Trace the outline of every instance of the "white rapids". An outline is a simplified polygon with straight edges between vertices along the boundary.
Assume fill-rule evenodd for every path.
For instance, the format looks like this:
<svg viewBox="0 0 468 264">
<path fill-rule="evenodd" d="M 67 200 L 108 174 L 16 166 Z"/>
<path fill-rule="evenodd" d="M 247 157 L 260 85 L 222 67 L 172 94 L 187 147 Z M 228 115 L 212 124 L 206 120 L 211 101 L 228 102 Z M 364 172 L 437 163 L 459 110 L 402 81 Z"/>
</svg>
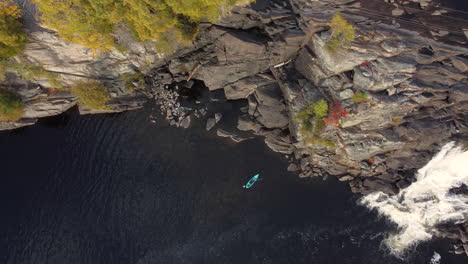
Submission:
<svg viewBox="0 0 468 264">
<path fill-rule="evenodd" d="M 454 141 L 445 145 L 437 155 L 422 168 L 418 170 L 415 182 L 395 195 L 388 195 L 381 192 L 372 193 L 362 198 L 359 202 L 371 209 L 376 209 L 379 213 L 398 225 L 399 229 L 397 233 L 389 235 L 384 241 L 393 254 L 399 256 L 404 254 L 406 250 L 422 241 L 428 240 L 437 234 L 436 225 L 443 223 L 459 223 L 468 218 L 468 198 L 461 195 L 450 194 L 450 189 L 458 187 L 464 184 L 468 186 L 468 151 L 464 151 L 461 147 L 456 147 Z"/>
<path fill-rule="evenodd" d="M 440 264 L 441 262 L 441 257 L 439 253 L 435 252 L 434 253 L 434 254 L 432 258 L 431 259 L 429 264 Z"/>
</svg>

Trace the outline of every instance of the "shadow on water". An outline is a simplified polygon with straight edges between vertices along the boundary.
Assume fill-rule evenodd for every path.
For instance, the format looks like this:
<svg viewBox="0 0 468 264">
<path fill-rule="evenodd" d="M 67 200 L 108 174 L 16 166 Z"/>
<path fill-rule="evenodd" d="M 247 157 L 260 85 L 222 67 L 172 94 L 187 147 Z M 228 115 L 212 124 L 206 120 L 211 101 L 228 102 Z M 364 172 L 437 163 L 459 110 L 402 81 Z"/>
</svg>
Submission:
<svg viewBox="0 0 468 264">
<path fill-rule="evenodd" d="M 441 3 L 441 6 L 450 8 L 455 10 L 458 11 L 464 12 L 468 12 L 468 1 L 464 0 L 447 0 L 443 1 L 437 1 Z"/>
<path fill-rule="evenodd" d="M 270 6 L 270 4 L 271 0 L 257 0 L 250 6 L 255 10 L 260 11 L 265 9 Z"/>
<path fill-rule="evenodd" d="M 168 126 L 162 119 L 155 125 L 149 121 L 157 106 L 149 105 L 144 109 L 117 115 L 78 116 L 74 110 L 58 117 L 44 119 L 38 125 L 11 132 L 0 132 L 2 179 L 0 187 L 0 263 L 49 263 L 66 264 L 139 263 L 408 263 L 387 255 L 380 247 L 382 232 L 391 228 L 364 208 L 356 206 L 357 196 L 350 194 L 346 185 L 333 179 L 325 181 L 315 179 L 304 182 L 285 170 L 288 164 L 282 156 L 268 150 L 260 138 L 236 144 L 205 131 L 203 122 L 197 122 L 189 131 Z M 447 254 L 447 245 L 438 242 L 419 246 L 417 253 L 411 255 L 409 263 L 427 263 L 436 248 L 449 263 L 462 263 L 461 258 Z M 255 173 L 261 173 L 263 180 L 247 191 L 241 187 Z"/>
</svg>

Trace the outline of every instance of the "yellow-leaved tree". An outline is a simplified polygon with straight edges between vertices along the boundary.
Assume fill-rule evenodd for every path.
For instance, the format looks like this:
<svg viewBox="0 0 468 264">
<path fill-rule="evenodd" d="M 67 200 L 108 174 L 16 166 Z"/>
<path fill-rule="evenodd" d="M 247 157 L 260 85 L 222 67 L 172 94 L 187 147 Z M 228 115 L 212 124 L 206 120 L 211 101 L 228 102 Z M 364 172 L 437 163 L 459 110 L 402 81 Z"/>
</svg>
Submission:
<svg viewBox="0 0 468 264">
<path fill-rule="evenodd" d="M 56 30 L 61 37 L 68 41 L 78 43 L 95 50 L 108 51 L 116 45 L 115 40 L 112 35 L 116 26 L 123 23 L 134 32 L 135 37 L 141 41 L 154 40 L 162 46 L 169 46 L 175 42 L 186 44 L 192 41 L 196 36 L 199 22 L 204 20 L 213 21 L 236 4 L 240 3 L 244 4 L 254 0 L 34 0 L 38 5 L 42 20 L 46 25 Z"/>
<path fill-rule="evenodd" d="M 341 14 L 337 12 L 332 19 L 331 23 L 329 25 L 332 31 L 331 37 L 326 46 L 329 51 L 333 53 L 351 43 L 355 38 L 355 30 L 353 26 L 347 21 L 343 18 Z"/>
<path fill-rule="evenodd" d="M 27 37 L 22 28 L 22 24 L 18 20 L 21 16 L 21 12 L 17 5 L 11 0 L 0 0 L 0 58 L 4 59 L 12 57 L 22 52 L 27 41 Z"/>
<path fill-rule="evenodd" d="M 101 82 L 94 80 L 87 81 L 79 81 L 73 84 L 71 88 L 72 94 L 77 97 L 79 102 L 89 109 L 100 110 L 106 109 L 106 104 L 110 97 L 108 90 L 104 86 Z"/>
<path fill-rule="evenodd" d="M 70 42 L 81 44 L 93 50 L 109 51 L 114 45 L 114 40 L 111 35 L 113 28 L 106 11 L 103 8 L 107 2 L 112 5 L 111 1 L 107 1 L 102 1 L 104 6 L 97 6 L 93 4 L 93 0 L 89 1 L 71 0 L 34 0 L 38 5 L 42 21 L 48 26 L 56 30 L 63 39 Z"/>
</svg>

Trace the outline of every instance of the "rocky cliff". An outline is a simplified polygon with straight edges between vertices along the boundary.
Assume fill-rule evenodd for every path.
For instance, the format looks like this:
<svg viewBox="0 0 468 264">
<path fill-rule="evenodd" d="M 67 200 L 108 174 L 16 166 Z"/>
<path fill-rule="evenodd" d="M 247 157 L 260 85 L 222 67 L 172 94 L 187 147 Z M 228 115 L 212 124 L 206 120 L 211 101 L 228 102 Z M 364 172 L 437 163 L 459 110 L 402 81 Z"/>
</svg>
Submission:
<svg viewBox="0 0 468 264">
<path fill-rule="evenodd" d="M 348 5 L 332 5 L 326 1 L 296 1 L 289 2 L 279 1 L 258 12 L 247 8 L 236 8 L 231 16 L 214 25 L 206 25 L 197 48 L 178 57 L 159 69 L 159 73 L 153 75 L 153 80 L 164 80 L 161 84 L 185 80 L 187 76 L 203 81 L 210 90 L 223 90 L 228 100 L 247 100 L 249 107 L 245 115 L 240 117 L 238 128 L 266 136 L 266 143 L 275 150 L 287 154 L 294 154 L 299 163 L 290 167 L 301 167 L 301 177 L 313 176 L 319 168 L 350 181 L 354 191 L 365 193 L 379 188 L 391 193 L 408 184 L 407 172 L 419 168 L 427 162 L 438 145 L 451 140 L 463 140 L 467 134 L 467 49 L 461 46 L 452 46 L 422 36 L 417 32 L 378 22 L 352 12 L 353 1 Z M 339 103 L 348 114 L 336 125 L 329 125 L 315 136 L 334 144 L 308 144 L 300 130 L 301 124 L 294 117 L 307 103 L 317 101 L 325 98 L 330 104 Z M 325 46 L 331 35 L 327 25 L 337 11 L 343 12 L 344 16 L 355 26 L 358 36 L 349 47 L 334 53 L 329 52 Z M 351 98 L 357 93 L 365 93 L 365 99 L 357 102 Z"/>
<path fill-rule="evenodd" d="M 442 145 L 451 140 L 465 143 L 468 135 L 468 50 L 463 42 L 454 46 L 423 36 L 424 32 L 410 30 L 402 26 L 382 23 L 352 9 L 360 7 L 353 1 L 342 1 L 341 6 L 335 1 L 310 1 L 292 0 L 288 2 L 279 1 L 258 12 L 245 8 L 237 8 L 231 16 L 214 25 L 208 25 L 203 37 L 208 37 L 213 41 L 168 63 L 163 71 L 176 80 L 182 80 L 191 73 L 194 79 L 202 80 L 210 90 L 223 90 L 228 100 L 248 100 L 248 108 L 238 121 L 238 129 L 251 131 L 265 137 L 265 143 L 275 151 L 293 156 L 289 170 L 300 171 L 300 177 L 310 177 L 323 175 L 323 171 L 337 176 L 343 181 L 349 181 L 352 191 L 366 194 L 378 190 L 394 194 L 411 183 L 415 171 L 425 165 Z M 331 104 L 339 105 L 346 114 L 337 124 L 330 124 L 314 135 L 312 142 L 308 140 L 295 116 L 311 102 L 316 102 L 324 98 Z M 355 26 L 358 36 L 348 48 L 332 53 L 327 50 L 326 45 L 331 33 L 327 24 L 338 10 Z M 463 238 L 468 226 L 458 225 L 445 234 L 450 238 Z M 364 94 L 364 99 L 353 100 L 354 94 Z M 458 244 L 456 252 L 463 248 Z"/>
<path fill-rule="evenodd" d="M 201 25 L 200 34 L 193 46 L 181 48 L 171 56 L 159 56 L 150 45 L 135 42 L 123 31 L 119 37 L 125 40 L 127 51 L 95 55 L 85 48 L 62 41 L 54 33 L 35 24 L 29 27 L 31 39 L 23 56 L 27 60 L 41 65 L 47 70 L 60 73 L 65 84 L 84 78 L 98 79 L 108 83 L 112 90 L 112 112 L 140 108 L 147 98 L 154 98 L 161 104 L 166 116 L 176 124 L 187 128 L 194 112 L 180 109 L 175 92 L 167 88 L 174 84 L 188 88 L 193 86 L 192 80 L 202 81 L 210 91 L 223 93 L 228 100 L 246 100 L 248 105 L 238 122 L 238 130 L 251 132 L 264 137 L 267 145 L 273 150 L 287 155 L 291 163 L 289 170 L 299 172 L 300 177 L 320 176 L 326 173 L 337 176 L 343 181 L 348 181 L 354 192 L 367 193 L 379 190 L 392 194 L 410 184 L 415 170 L 423 166 L 442 145 L 451 140 L 466 142 L 468 135 L 468 52 L 464 38 L 453 45 L 438 41 L 421 31 L 396 22 L 381 23 L 393 15 L 402 16 L 396 9 L 405 11 L 416 7 L 409 1 L 403 6 L 390 5 L 389 14 L 365 11 L 361 5 L 372 1 L 330 0 L 311 1 L 291 0 L 256 4 L 258 8 L 236 7 L 230 15 L 213 24 L 207 23 Z M 34 83 L 21 81 L 12 76 L 7 88 L 16 90 L 26 102 L 26 115 L 17 123 L 1 123 L 0 129 L 9 129 L 34 123 L 40 117 L 60 114 L 76 104 L 76 99 L 66 90 L 55 91 L 44 82 Z M 295 116 L 306 106 L 323 99 L 342 112 L 339 122 L 326 122 L 323 128 L 315 130 L 312 141 Z M 331 34 L 328 24 L 335 12 L 340 12 L 355 28 L 358 37 L 348 46 L 332 53 L 325 47 Z M 132 94 L 123 88 L 119 76 L 136 72 L 145 72 L 148 90 Z M 466 238 L 467 224 L 454 227 L 446 236 L 462 239 L 468 249 Z M 236 131 L 217 132 L 238 139 Z M 356 94 L 362 95 L 360 101 L 353 98 Z M 423 3 L 418 8 L 428 8 Z"/>
</svg>

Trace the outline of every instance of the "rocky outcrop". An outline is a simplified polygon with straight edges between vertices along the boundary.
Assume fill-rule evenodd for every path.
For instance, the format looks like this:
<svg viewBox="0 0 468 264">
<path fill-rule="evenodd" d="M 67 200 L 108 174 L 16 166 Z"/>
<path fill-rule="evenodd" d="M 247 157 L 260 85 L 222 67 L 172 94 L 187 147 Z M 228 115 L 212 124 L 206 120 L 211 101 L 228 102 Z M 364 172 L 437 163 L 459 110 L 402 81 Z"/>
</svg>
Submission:
<svg viewBox="0 0 468 264">
<path fill-rule="evenodd" d="M 352 191 L 366 194 L 377 190 L 392 194 L 409 185 L 414 171 L 424 166 L 441 145 L 450 140 L 466 139 L 468 132 L 467 92 L 468 88 L 467 62 L 468 50 L 463 47 L 447 45 L 422 36 L 417 32 L 377 22 L 359 13 L 346 12 L 350 7 L 332 5 L 330 1 L 313 1 L 291 0 L 291 5 L 273 5 L 264 12 L 237 12 L 234 16 L 242 16 L 248 13 L 248 31 L 240 33 L 222 23 L 211 27 L 225 32 L 213 44 L 205 47 L 201 57 L 199 51 L 189 54 L 189 58 L 210 58 L 196 61 L 186 59 L 186 69 L 196 69 L 196 65 L 201 65 L 193 77 L 204 82 L 210 90 L 224 90 L 228 100 L 248 100 L 247 113 L 239 118 L 238 129 L 251 132 L 265 137 L 265 143 L 273 150 L 287 155 L 294 154 L 295 160 L 291 162 L 290 171 L 300 170 L 299 177 L 311 177 L 332 174 L 349 183 Z M 325 98 L 330 105 L 339 103 L 345 113 L 339 123 L 328 125 L 312 137 L 304 135 L 301 123 L 294 117 L 308 102 L 314 102 Z M 355 26 L 358 36 L 351 45 L 332 54 L 326 47 L 331 32 L 326 25 L 336 11 L 343 11 L 344 17 Z M 232 137 L 230 132 L 218 130 L 219 136 Z M 353 100 L 353 96 L 358 93 L 364 94 L 365 99 Z M 353 5 L 351 0 L 342 3 Z M 265 24 L 265 17 L 269 17 L 270 21 Z M 286 46 L 289 52 L 281 52 Z M 235 21 L 243 20 L 230 17 Z M 188 75 L 189 70 L 182 75 Z"/>
<path fill-rule="evenodd" d="M 328 52 L 324 45 L 329 37 L 329 32 L 323 31 L 312 35 L 305 48 L 301 50 L 299 58 L 295 62 L 295 67 L 285 71 L 298 71 L 311 85 L 301 86 L 301 94 L 313 94 L 315 90 L 319 90 L 322 96 L 332 102 L 340 102 L 349 113 L 341 122 L 339 126 L 328 126 L 322 136 L 335 141 L 335 149 L 329 149 L 323 153 L 319 151 L 309 156 L 311 163 L 319 161 L 330 173 L 340 175 L 350 173 L 364 181 L 362 192 L 368 189 L 381 189 L 382 184 L 367 178 L 385 174 L 392 175 L 391 179 L 385 177 L 391 184 L 405 177 L 399 171 L 422 167 L 431 155 L 420 155 L 425 151 L 432 153 L 434 144 L 440 144 L 452 138 L 466 136 L 468 126 L 464 122 L 467 112 L 450 100 L 450 94 L 468 90 L 468 76 L 459 70 L 451 61 L 465 60 L 468 50 L 460 47 L 450 46 L 421 37 L 416 33 L 381 24 L 360 24 L 362 17 L 349 15 L 345 17 L 356 25 L 356 30 L 362 34 L 372 31 L 373 38 L 354 41 L 351 46 L 335 53 Z M 315 33 L 320 29 L 325 13 L 301 11 L 301 16 L 308 22 L 301 24 L 304 30 Z M 344 91 L 360 92 L 365 93 L 367 99 L 361 102 L 354 102 L 347 96 L 343 96 Z M 287 98 L 291 109 L 298 109 L 303 102 L 292 95 Z M 406 157 L 418 157 L 419 162 L 398 162 L 400 153 L 406 153 Z M 318 147 L 304 145 L 303 149 L 315 148 L 322 149 L 322 145 Z M 458 102 L 463 105 L 467 102 L 462 99 Z M 317 99 L 315 95 L 305 101 Z M 288 84 L 282 86 L 290 87 L 296 84 Z M 338 170 L 336 164 L 344 165 Z M 294 136 L 300 140 L 300 134 Z M 426 48 L 431 54 L 425 53 Z M 379 165 L 374 160 L 380 160 Z"/>
<path fill-rule="evenodd" d="M 427 163 L 438 147 L 450 140 L 462 141 L 468 139 L 468 52 L 465 39 L 454 38 L 457 45 L 451 45 L 429 38 L 432 34 L 390 16 L 399 16 L 415 8 L 416 3 L 429 11 L 428 1 L 407 1 L 402 5 L 394 3 L 375 4 L 375 0 L 360 1 L 376 10 L 365 9 L 359 2 L 351 0 L 292 0 L 286 1 L 272 0 L 266 8 L 259 10 L 237 6 L 230 15 L 215 23 L 203 23 L 200 27 L 200 34 L 193 46 L 181 48 L 169 57 L 158 56 L 149 43 L 135 43 L 123 27 L 119 32 L 119 39 L 128 50 L 124 52 L 115 51 L 97 55 L 82 47 L 62 41 L 52 31 L 36 26 L 31 28 L 32 40 L 24 53 L 27 60 L 44 66 L 47 70 L 60 73 L 65 86 L 84 77 L 106 81 L 111 90 L 113 111 L 121 111 L 141 107 L 146 97 L 154 99 L 172 125 L 188 128 L 195 118 L 207 117 L 206 130 L 212 130 L 219 120 L 208 112 L 204 102 L 197 102 L 195 106 L 185 106 L 181 100 L 183 90 L 192 89 L 195 81 L 202 82 L 211 92 L 209 101 L 244 100 L 247 105 L 237 123 L 238 131 L 222 128 L 216 128 L 216 134 L 239 142 L 251 137 L 242 133 L 246 131 L 263 137 L 267 146 L 273 150 L 291 157 L 290 171 L 298 171 L 299 177 L 313 177 L 335 175 L 342 181 L 348 182 L 352 191 L 366 194 L 378 190 L 392 194 L 409 185 L 414 171 Z M 17 91 L 26 102 L 26 113 L 23 119 L 14 123 L 1 123 L 0 129 L 9 129 L 34 123 L 40 117 L 58 114 L 77 104 L 76 99 L 66 90 L 52 92 L 46 81 L 35 84 L 16 81 L 5 88 Z M 295 115 L 308 104 L 324 99 L 339 113 L 340 120 L 328 119 L 323 128 L 310 130 Z M 327 24 L 338 10 L 355 27 L 357 36 L 351 44 L 333 53 L 326 46 L 332 34 Z M 145 72 L 148 89 L 136 95 L 127 92 L 119 81 L 121 75 L 138 71 Z M 310 123 L 320 124 L 320 119 L 311 118 Z M 456 244 L 460 252 L 467 243 Z M 418 10 L 412 13 L 424 19 Z M 91 113 L 81 106 L 82 113 Z M 353 98 L 360 93 L 360 99 Z"/>
<path fill-rule="evenodd" d="M 79 45 L 64 42 L 52 32 L 29 19 L 28 26 L 31 39 L 23 56 L 27 61 L 41 65 L 47 70 L 59 73 L 65 86 L 79 79 L 99 79 L 107 83 L 111 90 L 111 110 L 91 111 L 80 106 L 82 113 L 121 111 L 138 108 L 145 100 L 141 94 L 132 94 L 126 91 L 119 80 L 123 74 L 150 69 L 147 82 L 152 88 L 144 93 L 155 99 L 168 118 L 176 125 L 187 127 L 191 124 L 190 115 L 203 117 L 203 109 L 194 110 L 183 106 L 178 100 L 181 86 L 189 89 L 195 84 L 189 79 L 202 81 L 210 91 L 223 91 L 227 100 L 248 100 L 248 109 L 238 122 L 238 129 L 265 136 L 267 145 L 283 153 L 296 152 L 295 156 L 336 175 L 350 175 L 364 184 L 353 184 L 355 191 L 382 186 L 367 178 L 382 177 L 391 184 L 403 178 L 401 171 L 417 168 L 426 161 L 434 146 L 449 139 L 465 137 L 467 132 L 467 81 L 468 62 L 466 49 L 441 43 L 421 36 L 416 32 L 403 29 L 397 25 L 389 25 L 376 22 L 359 11 L 359 6 L 352 1 L 316 1 L 293 0 L 289 1 L 272 1 L 268 7 L 258 11 L 245 7 L 236 7 L 230 15 L 213 24 L 204 23 L 200 27 L 200 36 L 192 47 L 183 47 L 168 58 L 155 53 L 152 43 L 141 43 L 134 41 L 125 28 L 118 28 L 119 43 L 128 50 L 121 52 L 116 50 L 103 54 L 95 54 Z M 16 123 L 2 123 L 2 128 L 7 129 L 33 123 L 37 118 L 58 114 L 76 105 L 76 99 L 66 90 L 55 90 L 46 82 L 21 84 L 16 80 L 9 86 L 18 92 L 27 104 L 24 119 Z M 348 114 L 338 125 L 329 125 L 317 135 L 313 144 L 305 142 L 300 123 L 293 117 L 305 104 L 323 98 L 330 103 L 339 102 Z M 325 47 L 330 35 L 327 24 L 336 11 L 341 11 L 347 20 L 355 26 L 358 37 L 350 46 L 333 53 Z M 367 99 L 355 103 L 351 98 L 358 92 L 363 93 Z M 214 120 L 209 120 L 207 128 L 212 129 Z M 415 157 L 410 165 L 406 161 L 411 157 Z"/>
<path fill-rule="evenodd" d="M 154 43 L 144 43 L 134 40 L 129 30 L 123 27 L 119 28 L 116 34 L 123 51 L 113 50 L 107 53 L 94 52 L 80 45 L 67 42 L 63 40 L 53 31 L 45 27 L 35 20 L 37 16 L 35 7 L 30 1 L 16 0 L 23 10 L 23 23 L 29 39 L 24 52 L 15 59 L 21 63 L 39 66 L 45 70 L 59 75 L 61 86 L 66 88 L 75 82 L 81 80 L 99 80 L 104 82 L 108 88 L 111 98 L 105 110 L 90 110 L 80 105 L 79 110 L 83 114 L 118 112 L 140 108 L 146 101 L 142 95 L 129 92 L 124 86 L 122 76 L 126 74 L 131 74 L 155 67 L 163 62 L 163 57 L 155 51 Z M 0 123 L 0 129 L 11 129 L 33 124 L 41 117 L 57 115 L 78 104 L 76 100 L 67 89 L 59 89 L 50 84 L 46 79 L 34 80 L 34 83 L 20 84 L 17 76 L 10 75 L 0 85 L 14 91 L 21 96 L 25 104 L 25 116 L 17 122 L 4 122 Z"/>
<path fill-rule="evenodd" d="M 77 104 L 76 99 L 68 91 L 54 90 L 49 90 L 42 87 L 40 85 L 18 80 L 16 80 L 0 86 L 3 89 L 11 91 L 21 96 L 25 104 L 24 114 L 21 120 L 14 122 L 0 122 L 0 130 L 4 130 L 17 128 L 33 124 L 37 122 L 38 118 L 57 115 L 66 111 Z"/>
</svg>

